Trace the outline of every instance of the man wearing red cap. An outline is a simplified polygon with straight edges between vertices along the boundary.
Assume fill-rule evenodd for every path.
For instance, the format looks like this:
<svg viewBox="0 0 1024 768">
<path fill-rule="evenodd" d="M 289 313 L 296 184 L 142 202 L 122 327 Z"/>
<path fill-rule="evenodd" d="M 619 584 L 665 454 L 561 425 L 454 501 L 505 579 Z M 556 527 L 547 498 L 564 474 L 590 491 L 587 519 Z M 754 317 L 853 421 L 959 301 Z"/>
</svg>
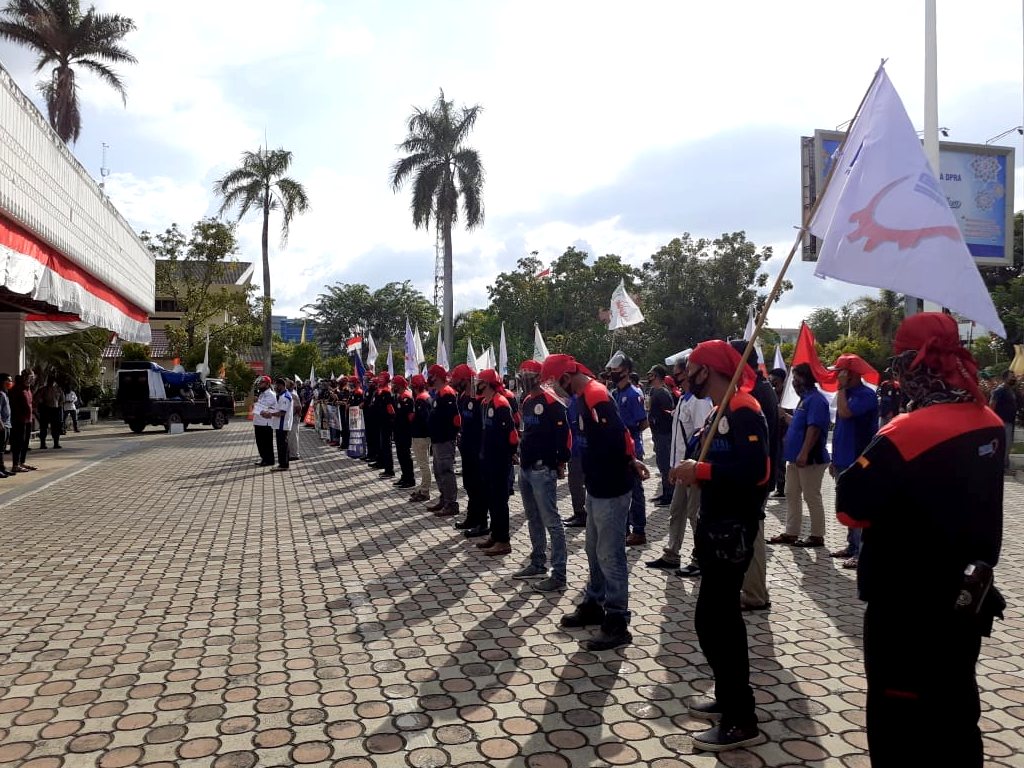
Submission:
<svg viewBox="0 0 1024 768">
<path fill-rule="evenodd" d="M 458 512 L 457 489 L 454 469 L 456 441 L 459 432 L 461 421 L 459 413 L 456 392 L 447 382 L 447 372 L 443 366 L 436 364 L 428 369 L 429 383 L 435 394 L 431 407 L 428 429 L 431 441 L 431 449 L 433 456 L 433 468 L 440 494 L 439 501 L 426 508 L 437 516 L 455 516 Z"/>
<path fill-rule="evenodd" d="M 462 462 L 462 480 L 466 496 L 466 518 L 455 523 L 455 529 L 463 531 L 467 538 L 489 537 L 487 506 L 487 491 L 480 458 L 482 434 L 482 403 L 473 386 L 474 371 L 466 364 L 459 364 L 450 373 L 451 384 L 458 394 L 458 406 L 460 417 L 460 430 L 458 446 Z"/>
<path fill-rule="evenodd" d="M 390 375 L 386 370 L 377 375 L 377 388 L 374 400 L 375 415 L 374 420 L 378 428 L 377 457 L 376 462 L 371 462 L 370 466 L 383 470 L 380 475 L 381 478 L 391 478 L 395 477 L 392 441 L 396 412 L 393 393 L 390 384 Z"/>
<path fill-rule="evenodd" d="M 420 485 L 411 495 L 409 500 L 413 502 L 428 501 L 430 497 L 431 481 L 430 456 L 430 440 L 428 428 L 428 423 L 431 410 L 431 399 L 427 389 L 427 383 L 425 377 L 419 373 L 411 377 L 411 384 L 414 402 L 414 416 L 411 429 L 412 444 L 416 467 L 420 475 Z"/>
<path fill-rule="evenodd" d="M 748 392 L 754 385 L 753 371 L 744 363 L 739 390 L 729 400 L 713 435 L 708 435 L 715 415 L 722 407 L 731 380 L 741 361 L 741 354 L 724 341 L 713 340 L 700 343 L 687 360 L 687 378 L 694 397 L 710 396 L 716 407 L 699 434 L 700 443 L 711 440 L 704 462 L 686 459 L 672 471 L 672 481 L 700 487 L 700 514 L 694 536 L 701 579 L 694 620 L 698 640 L 715 678 L 715 697 L 700 696 L 687 703 L 690 714 L 719 724 L 693 737 L 696 749 L 720 751 L 759 744 L 765 739 L 758 729 L 752 690 L 749 681 L 749 661 L 746 630 L 738 597 L 750 562 L 768 490 L 770 464 L 767 424 L 756 399 Z"/>
<path fill-rule="evenodd" d="M 600 624 L 600 633 L 582 644 L 589 651 L 609 650 L 630 643 L 628 597 L 628 569 L 624 543 L 635 475 L 647 480 L 649 473 L 644 465 L 634 458 L 634 439 L 626 429 L 606 387 L 595 379 L 589 370 L 569 355 L 555 354 L 547 357 L 542 365 L 541 380 L 556 385 L 567 394 L 580 396 L 578 424 L 586 443 L 582 459 L 587 496 L 586 546 L 589 568 L 589 577 L 583 599 L 573 613 L 562 617 L 560 626 L 571 629 Z"/>
<path fill-rule="evenodd" d="M 876 392 L 862 382 L 861 375 L 872 368 L 856 354 L 847 353 L 839 356 L 833 367 L 838 373 L 837 411 L 832 442 L 830 473 L 833 479 L 850 467 L 870 443 L 878 430 L 879 414 L 878 399 Z M 856 568 L 861 540 L 861 530 L 852 526 L 848 531 L 846 548 L 831 553 L 833 557 L 847 558 L 843 564 L 844 568 Z"/>
<path fill-rule="evenodd" d="M 520 448 L 520 464 L 519 485 L 532 546 L 530 562 L 513 575 L 513 579 L 544 579 L 535 586 L 538 591 L 547 592 L 565 590 L 567 554 L 564 526 L 557 509 L 557 480 L 565 475 L 566 465 L 571 455 L 571 440 L 566 408 L 553 395 L 542 388 L 540 377 L 542 366 L 538 361 L 524 360 L 519 369 L 519 377 L 525 395 L 522 404 L 523 433 Z M 551 539 L 551 574 L 548 578 L 547 540 Z"/>
<path fill-rule="evenodd" d="M 477 374 L 477 392 L 481 399 L 482 417 L 482 431 L 480 457 L 484 481 L 491 530 L 489 538 L 477 544 L 487 555 L 500 556 L 510 553 L 509 495 L 508 479 L 519 442 L 509 402 L 500 392 L 503 383 L 495 370 L 485 369 Z"/>
<path fill-rule="evenodd" d="M 399 375 L 393 379 L 393 392 L 395 400 L 394 437 L 395 450 L 401 474 L 394 486 L 404 489 L 414 487 L 415 483 L 413 472 L 412 445 L 412 425 L 415 415 L 415 403 L 408 389 L 408 382 L 403 376 Z"/>
<path fill-rule="evenodd" d="M 258 396 L 253 408 L 253 420 L 255 439 L 260 460 L 256 462 L 257 466 L 274 466 L 274 436 L 273 419 L 262 415 L 267 412 L 275 411 L 277 404 L 277 395 L 271 387 L 272 381 L 269 376 L 263 375 L 257 379 Z"/>
<path fill-rule="evenodd" d="M 361 406 L 365 430 L 366 455 L 361 458 L 372 467 L 377 467 L 379 440 L 379 425 L 377 421 L 376 393 L 377 387 L 377 381 L 375 375 L 369 374 L 365 377 L 364 388 L 364 394 Z"/>
<path fill-rule="evenodd" d="M 980 768 L 983 764 L 979 697 L 975 674 L 982 636 L 989 636 L 994 619 L 1006 605 L 993 585 L 992 571 L 998 563 L 1002 541 L 1004 432 L 1001 420 L 987 407 L 977 381 L 977 363 L 961 345 L 955 320 L 941 313 L 920 313 L 905 320 L 896 334 L 892 369 L 908 401 L 908 413 L 892 419 L 837 481 L 836 505 L 839 522 L 864 530 L 858 569 L 858 596 L 867 603 L 864 619 L 864 650 L 867 681 L 867 739 L 873 767 L 935 765 Z"/>
</svg>

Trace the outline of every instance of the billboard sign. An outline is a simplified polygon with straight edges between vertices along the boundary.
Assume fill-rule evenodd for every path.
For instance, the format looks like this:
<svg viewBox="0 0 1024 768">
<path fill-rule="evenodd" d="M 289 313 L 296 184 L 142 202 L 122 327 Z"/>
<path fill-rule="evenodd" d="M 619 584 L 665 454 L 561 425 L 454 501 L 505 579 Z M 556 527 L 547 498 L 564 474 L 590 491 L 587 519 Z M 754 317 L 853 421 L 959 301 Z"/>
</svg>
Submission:
<svg viewBox="0 0 1024 768">
<path fill-rule="evenodd" d="M 939 182 L 953 211 L 969 251 L 979 266 L 1010 266 L 1013 262 L 1013 213 L 1014 149 L 1010 147 L 944 142 L 940 142 L 940 163 Z M 804 213 L 808 211 L 822 188 L 830 168 L 832 159 L 844 136 L 843 132 L 816 130 L 813 138 L 802 138 L 803 192 Z M 816 260 L 816 238 L 808 235 L 804 244 L 803 260 Z"/>
</svg>

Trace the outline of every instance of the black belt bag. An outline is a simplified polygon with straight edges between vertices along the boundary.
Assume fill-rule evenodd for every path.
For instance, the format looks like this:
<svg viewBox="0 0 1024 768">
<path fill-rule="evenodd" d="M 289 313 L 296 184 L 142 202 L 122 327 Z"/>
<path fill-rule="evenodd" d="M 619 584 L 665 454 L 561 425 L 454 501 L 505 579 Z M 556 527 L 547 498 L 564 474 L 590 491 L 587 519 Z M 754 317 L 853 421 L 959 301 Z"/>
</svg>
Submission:
<svg viewBox="0 0 1024 768">
<path fill-rule="evenodd" d="M 744 564 L 752 557 L 754 540 L 758 529 L 757 522 L 745 522 L 733 520 L 718 521 L 701 519 L 696 533 L 698 556 L 732 564 Z"/>
</svg>

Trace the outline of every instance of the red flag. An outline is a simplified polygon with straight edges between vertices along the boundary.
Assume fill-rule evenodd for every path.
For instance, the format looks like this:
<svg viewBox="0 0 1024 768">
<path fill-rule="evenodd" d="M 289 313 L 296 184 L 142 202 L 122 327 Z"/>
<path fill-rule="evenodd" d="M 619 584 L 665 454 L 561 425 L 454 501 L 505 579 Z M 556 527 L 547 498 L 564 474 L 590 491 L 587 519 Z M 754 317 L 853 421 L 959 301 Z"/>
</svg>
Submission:
<svg viewBox="0 0 1024 768">
<path fill-rule="evenodd" d="M 535 279 L 551 278 L 552 274 L 552 268 L 546 268 L 540 272 L 535 275 Z"/>
<path fill-rule="evenodd" d="M 795 346 L 791 368 L 804 362 L 810 366 L 820 389 L 828 393 L 834 393 L 838 391 L 838 371 L 824 367 L 817 353 L 814 335 L 806 323 L 802 323 L 799 335 Z M 880 375 L 872 366 L 856 356 L 849 356 L 857 359 L 849 367 L 860 375 L 865 383 L 877 387 L 880 382 Z"/>
</svg>

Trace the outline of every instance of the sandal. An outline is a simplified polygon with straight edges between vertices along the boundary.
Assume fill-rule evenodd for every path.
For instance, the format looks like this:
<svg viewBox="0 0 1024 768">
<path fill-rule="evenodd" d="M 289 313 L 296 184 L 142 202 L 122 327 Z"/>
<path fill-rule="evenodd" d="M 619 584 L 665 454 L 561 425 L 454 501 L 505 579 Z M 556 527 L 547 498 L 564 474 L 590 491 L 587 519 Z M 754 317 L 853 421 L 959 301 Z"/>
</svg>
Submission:
<svg viewBox="0 0 1024 768">
<path fill-rule="evenodd" d="M 824 541 L 823 537 L 817 536 L 809 536 L 794 542 L 794 546 L 807 548 L 824 547 Z"/>
<path fill-rule="evenodd" d="M 783 533 L 773 537 L 767 541 L 768 544 L 777 545 L 793 545 L 797 543 L 799 539 L 799 536 Z"/>
<path fill-rule="evenodd" d="M 855 556 L 845 561 L 842 565 L 843 569 L 858 569 L 858 557 Z"/>
</svg>

